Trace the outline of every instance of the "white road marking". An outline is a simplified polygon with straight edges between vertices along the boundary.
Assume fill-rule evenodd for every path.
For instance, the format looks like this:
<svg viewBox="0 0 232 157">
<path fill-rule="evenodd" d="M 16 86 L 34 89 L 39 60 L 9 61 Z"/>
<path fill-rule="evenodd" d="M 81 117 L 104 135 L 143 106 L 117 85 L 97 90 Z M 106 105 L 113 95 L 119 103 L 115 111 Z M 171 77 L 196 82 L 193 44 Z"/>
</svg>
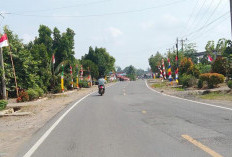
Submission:
<svg viewBox="0 0 232 157">
<path fill-rule="evenodd" d="M 161 94 L 165 96 L 167 96 L 178 99 L 187 101 L 200 104 L 213 107 L 223 109 L 232 111 L 232 108 L 229 108 L 221 106 L 211 104 L 195 101 L 191 100 L 178 97 L 166 94 L 159 92 L 151 88 L 147 83 L 147 81 L 145 81 L 147 87 L 151 90 L 157 93 Z"/>
<path fill-rule="evenodd" d="M 40 138 L 30 149 L 23 157 L 31 157 L 31 156 L 38 148 L 44 141 L 55 128 L 63 119 L 73 108 L 77 106 L 77 104 L 78 104 L 90 95 L 96 92 L 97 91 L 94 91 L 87 95 L 82 98 L 75 103 L 74 102 L 73 106 L 68 109 L 54 124 L 43 134 Z M 114 84 L 113 84 L 107 87 L 106 88 L 110 87 L 117 84 L 118 83 Z"/>
</svg>

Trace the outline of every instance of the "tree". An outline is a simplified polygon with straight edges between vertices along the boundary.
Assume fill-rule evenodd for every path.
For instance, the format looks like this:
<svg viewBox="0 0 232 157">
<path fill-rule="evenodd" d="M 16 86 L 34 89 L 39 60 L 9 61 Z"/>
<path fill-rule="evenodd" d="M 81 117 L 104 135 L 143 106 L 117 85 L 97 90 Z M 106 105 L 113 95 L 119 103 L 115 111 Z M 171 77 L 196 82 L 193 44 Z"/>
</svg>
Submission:
<svg viewBox="0 0 232 157">
<path fill-rule="evenodd" d="M 40 25 L 39 30 L 38 29 L 39 37 L 33 42 L 37 45 L 44 44 L 49 55 L 50 56 L 52 56 L 52 40 L 53 40 L 51 36 L 52 34 L 52 32 L 50 28 L 44 25 Z"/>
<path fill-rule="evenodd" d="M 109 55 L 109 54 L 106 50 L 105 48 L 98 48 L 96 47 L 94 51 L 92 47 L 90 47 L 89 50 L 88 54 L 84 54 L 86 55 L 82 56 L 82 60 L 89 60 L 96 64 L 97 68 L 98 66 L 99 75 L 106 75 L 111 71 L 115 71 L 114 65 L 115 61 L 115 58 Z"/>
<path fill-rule="evenodd" d="M 226 67 L 227 63 L 226 59 L 220 56 L 218 57 L 217 58 L 212 64 L 212 72 L 214 73 L 218 73 L 223 75 L 226 76 Z"/>
<path fill-rule="evenodd" d="M 126 66 L 125 71 L 126 73 L 128 78 L 130 78 L 130 80 L 136 80 L 136 68 L 133 66 L 131 65 L 127 67 Z"/>
<path fill-rule="evenodd" d="M 122 72 L 122 70 L 120 66 L 116 66 L 116 72 Z"/>
<path fill-rule="evenodd" d="M 185 47 L 184 53 L 184 57 L 191 58 L 191 59 L 195 65 L 196 64 L 198 63 L 198 60 L 195 54 L 197 53 L 196 46 L 196 44 L 194 43 L 188 43 L 190 44 L 186 44 Z"/>
<path fill-rule="evenodd" d="M 149 64 L 153 72 L 159 72 L 158 67 L 159 66 L 161 65 L 161 61 L 163 57 L 158 51 L 154 57 L 153 55 L 148 59 L 149 63 Z"/>
<path fill-rule="evenodd" d="M 96 79 L 98 79 L 99 75 L 99 73 L 97 65 L 90 60 L 82 60 L 81 63 L 83 66 L 83 68 L 87 70 L 89 67 L 91 74 L 91 76 Z"/>
<path fill-rule="evenodd" d="M 145 74 L 145 71 L 142 69 L 137 69 L 136 71 L 136 75 L 139 76 L 141 76 Z"/>
</svg>

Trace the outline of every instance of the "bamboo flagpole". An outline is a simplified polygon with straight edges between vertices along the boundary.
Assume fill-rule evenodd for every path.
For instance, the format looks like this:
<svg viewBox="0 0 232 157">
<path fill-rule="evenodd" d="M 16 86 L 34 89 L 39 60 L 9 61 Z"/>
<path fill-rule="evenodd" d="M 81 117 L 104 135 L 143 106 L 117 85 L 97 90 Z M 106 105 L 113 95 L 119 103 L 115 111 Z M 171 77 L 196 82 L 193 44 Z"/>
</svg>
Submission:
<svg viewBox="0 0 232 157">
<path fill-rule="evenodd" d="M 13 60 L 10 44 L 9 46 L 10 56 L 13 70 L 14 78 L 15 79 L 16 91 L 17 97 L 19 97 L 19 94 L 17 81 L 15 69 Z"/>
<path fill-rule="evenodd" d="M 12 67 L 14 76 L 15 83 L 16 87 L 15 86 L 16 90 L 16 94 L 18 98 L 19 96 L 18 87 L 16 75 L 14 64 L 12 54 L 11 47 L 9 43 L 9 41 L 7 37 L 7 36 L 6 32 L 4 35 L 2 35 L 0 43 L 2 44 L 0 46 L 2 50 L 2 47 L 8 47 L 9 52 L 11 60 Z M 3 53 L 2 56 L 2 62 L 4 65 L 3 60 Z M 4 94 L 4 91 L 3 92 Z"/>
</svg>

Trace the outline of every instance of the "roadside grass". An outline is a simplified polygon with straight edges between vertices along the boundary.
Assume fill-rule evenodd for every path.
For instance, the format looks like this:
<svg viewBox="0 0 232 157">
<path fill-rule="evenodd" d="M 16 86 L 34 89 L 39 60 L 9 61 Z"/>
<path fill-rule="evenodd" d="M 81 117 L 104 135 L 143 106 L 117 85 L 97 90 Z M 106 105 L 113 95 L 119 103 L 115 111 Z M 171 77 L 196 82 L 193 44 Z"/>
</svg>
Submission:
<svg viewBox="0 0 232 157">
<path fill-rule="evenodd" d="M 232 95 L 230 94 L 226 94 L 214 92 L 204 95 L 202 95 L 199 97 L 203 99 L 214 100 L 225 100 L 232 101 Z"/>
<path fill-rule="evenodd" d="M 181 88 L 173 88 L 177 91 L 185 91 L 185 89 Z"/>
<path fill-rule="evenodd" d="M 150 85 L 154 88 L 162 88 L 166 87 L 166 84 L 164 83 L 157 83 Z"/>
</svg>

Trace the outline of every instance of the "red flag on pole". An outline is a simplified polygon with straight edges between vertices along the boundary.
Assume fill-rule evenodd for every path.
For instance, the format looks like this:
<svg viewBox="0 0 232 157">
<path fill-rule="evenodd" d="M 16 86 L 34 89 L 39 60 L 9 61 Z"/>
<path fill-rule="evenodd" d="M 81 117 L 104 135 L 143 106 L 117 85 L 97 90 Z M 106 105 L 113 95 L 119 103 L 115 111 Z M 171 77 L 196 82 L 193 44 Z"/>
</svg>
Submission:
<svg viewBox="0 0 232 157">
<path fill-rule="evenodd" d="M 55 63 L 55 55 L 53 53 L 52 57 L 52 61 L 54 65 Z"/>
<path fill-rule="evenodd" d="M 1 36 L 0 41 L 0 47 L 4 47 L 9 46 L 8 41 L 7 34 L 5 34 Z"/>
<path fill-rule="evenodd" d="M 209 54 L 208 56 L 208 61 L 211 62 L 214 60 L 212 58 Z"/>
</svg>

